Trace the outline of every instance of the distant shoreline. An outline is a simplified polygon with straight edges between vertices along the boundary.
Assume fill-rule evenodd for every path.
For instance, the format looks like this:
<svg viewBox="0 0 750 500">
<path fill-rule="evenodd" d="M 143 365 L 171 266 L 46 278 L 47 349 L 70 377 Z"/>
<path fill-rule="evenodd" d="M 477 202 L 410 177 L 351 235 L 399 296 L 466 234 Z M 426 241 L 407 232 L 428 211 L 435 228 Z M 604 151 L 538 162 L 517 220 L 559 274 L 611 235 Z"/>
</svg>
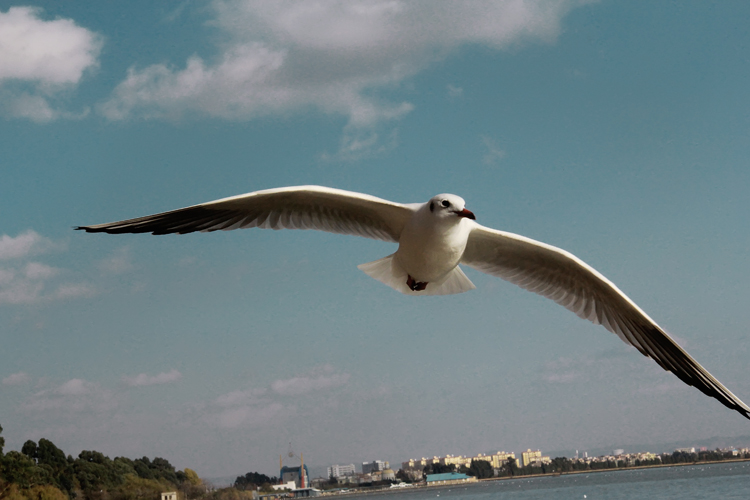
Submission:
<svg viewBox="0 0 750 500">
<path fill-rule="evenodd" d="M 386 494 L 403 493 L 429 488 L 466 487 L 488 482 L 533 478 L 551 477 L 586 474 L 593 473 L 663 468 L 731 463 L 750 462 L 750 458 L 742 458 L 738 459 L 729 459 L 718 461 L 701 461 L 670 464 L 661 464 L 608 468 L 574 471 L 536 474 L 479 479 L 475 482 L 437 485 L 420 484 L 402 488 L 386 488 L 369 491 L 365 490 L 360 490 L 348 492 L 335 492 L 329 493 L 323 490 L 321 496 L 344 496 L 348 497 L 353 496 L 360 496 Z"/>
</svg>

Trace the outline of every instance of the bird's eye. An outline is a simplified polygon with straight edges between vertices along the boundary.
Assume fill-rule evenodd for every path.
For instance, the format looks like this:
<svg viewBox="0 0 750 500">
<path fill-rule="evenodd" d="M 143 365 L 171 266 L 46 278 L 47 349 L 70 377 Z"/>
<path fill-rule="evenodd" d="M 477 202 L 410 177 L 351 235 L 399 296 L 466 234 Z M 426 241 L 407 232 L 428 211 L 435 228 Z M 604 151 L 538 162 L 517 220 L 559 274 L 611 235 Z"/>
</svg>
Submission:
<svg viewBox="0 0 750 500">
<path fill-rule="evenodd" d="M 450 206 L 450 202 L 447 200 L 443 200 L 441 203 L 442 206 L 444 207 L 448 207 Z"/>
</svg>

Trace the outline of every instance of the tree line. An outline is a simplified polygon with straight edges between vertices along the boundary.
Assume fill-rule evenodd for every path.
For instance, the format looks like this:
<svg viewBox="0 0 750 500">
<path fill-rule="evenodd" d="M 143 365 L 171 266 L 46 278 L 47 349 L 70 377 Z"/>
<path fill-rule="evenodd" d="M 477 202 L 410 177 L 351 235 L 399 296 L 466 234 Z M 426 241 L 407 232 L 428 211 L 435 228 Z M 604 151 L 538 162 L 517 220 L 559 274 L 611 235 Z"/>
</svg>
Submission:
<svg viewBox="0 0 750 500">
<path fill-rule="evenodd" d="M 177 470 L 166 459 L 158 457 L 151 459 L 145 457 L 134 459 L 119 456 L 112 459 L 97 451 L 84 450 L 75 458 L 66 454 L 49 440 L 43 438 L 37 443 L 31 440 L 25 442 L 20 451 L 4 451 L 5 441 L 0 427 L 0 500 L 159 500 L 162 492 L 177 490 L 180 500 L 251 500 L 252 495 L 243 488 L 233 488 L 213 489 L 199 478 L 196 472 L 190 469 Z M 248 481 L 258 479 L 249 473 Z"/>
</svg>

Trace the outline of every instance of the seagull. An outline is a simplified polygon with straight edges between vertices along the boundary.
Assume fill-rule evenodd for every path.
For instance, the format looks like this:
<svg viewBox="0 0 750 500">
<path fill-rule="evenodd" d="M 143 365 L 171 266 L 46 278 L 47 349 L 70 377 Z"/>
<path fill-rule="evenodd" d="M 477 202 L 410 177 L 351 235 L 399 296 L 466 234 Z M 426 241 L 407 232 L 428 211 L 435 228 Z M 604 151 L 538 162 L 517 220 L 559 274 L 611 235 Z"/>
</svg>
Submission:
<svg viewBox="0 0 750 500">
<path fill-rule="evenodd" d="M 503 279 L 554 301 L 584 319 L 601 325 L 684 382 L 750 419 L 750 408 L 715 378 L 674 341 L 663 329 L 607 278 L 578 258 L 565 250 L 519 235 L 485 227 L 477 223 L 475 215 L 465 207 L 465 200 L 453 194 L 438 194 L 425 203 L 401 204 L 365 194 L 318 186 L 299 186 L 263 190 L 217 200 L 180 209 L 121 221 L 74 228 L 92 233 L 122 233 L 181 234 L 256 227 L 275 229 L 312 229 L 335 233 L 355 235 L 398 243 L 396 252 L 384 258 L 357 266 L 367 274 L 405 295 L 442 295 L 462 293 L 474 289 L 474 285 L 460 268 L 461 264 Z"/>
</svg>

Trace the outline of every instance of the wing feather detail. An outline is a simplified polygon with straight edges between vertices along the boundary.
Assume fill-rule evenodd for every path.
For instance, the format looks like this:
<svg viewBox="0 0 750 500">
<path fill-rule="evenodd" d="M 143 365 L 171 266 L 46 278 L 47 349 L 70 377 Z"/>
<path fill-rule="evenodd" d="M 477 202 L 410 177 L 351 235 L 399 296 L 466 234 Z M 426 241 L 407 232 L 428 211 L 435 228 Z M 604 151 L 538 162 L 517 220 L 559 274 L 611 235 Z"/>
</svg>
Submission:
<svg viewBox="0 0 750 500">
<path fill-rule="evenodd" d="M 488 274 L 504 279 L 525 289 L 549 298 L 583 318 L 597 324 L 601 324 L 644 355 L 651 358 L 665 370 L 672 372 L 681 380 L 750 419 L 750 408 L 716 379 L 675 342 L 663 329 L 610 281 L 583 261 L 566 251 L 519 235 L 495 230 L 476 224 L 468 239 L 462 263 Z"/>
<path fill-rule="evenodd" d="M 143 217 L 102 224 L 75 227 L 92 233 L 101 232 L 113 234 L 127 233 L 184 234 L 198 231 L 205 232 L 256 227 L 270 229 L 311 229 L 343 234 L 355 235 L 388 241 L 398 242 L 402 230 L 415 209 L 411 206 L 396 203 L 364 194 L 317 186 L 300 186 L 259 191 Z"/>
</svg>

